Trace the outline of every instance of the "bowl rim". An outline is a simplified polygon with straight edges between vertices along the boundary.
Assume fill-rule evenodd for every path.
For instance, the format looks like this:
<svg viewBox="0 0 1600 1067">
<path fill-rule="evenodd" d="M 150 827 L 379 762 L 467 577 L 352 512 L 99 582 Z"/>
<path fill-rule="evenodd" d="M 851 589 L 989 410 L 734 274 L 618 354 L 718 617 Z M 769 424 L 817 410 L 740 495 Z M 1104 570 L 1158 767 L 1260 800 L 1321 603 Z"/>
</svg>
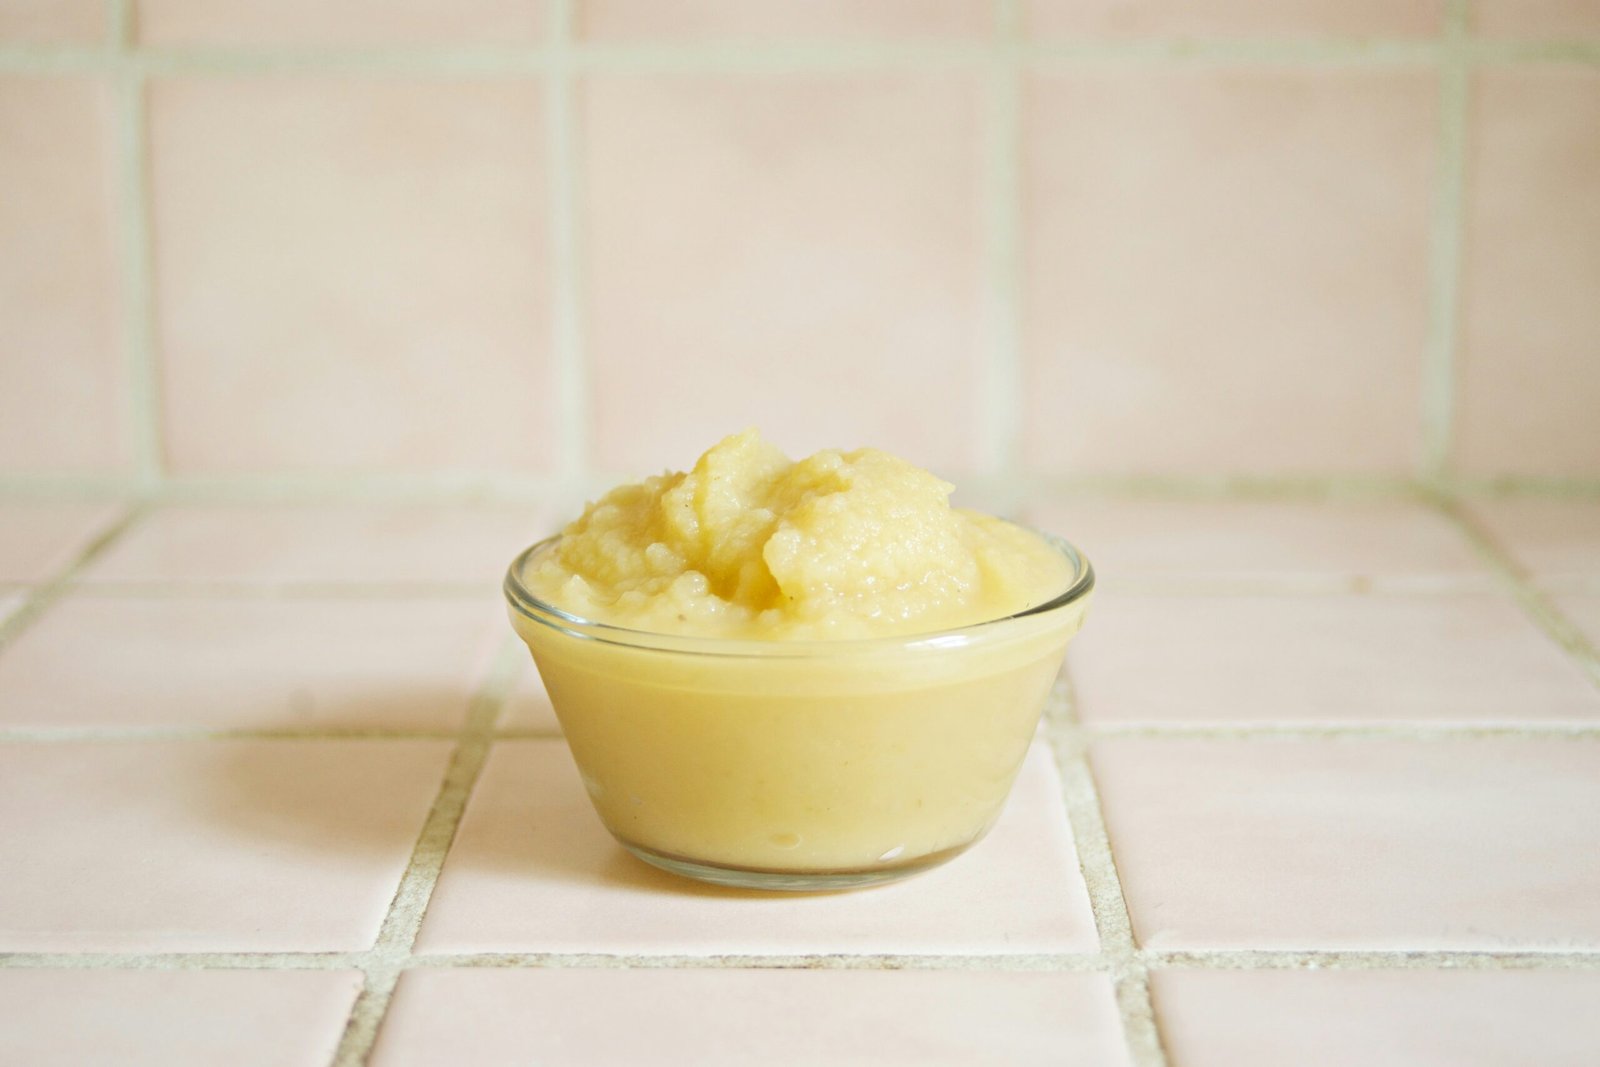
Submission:
<svg viewBox="0 0 1600 1067">
<path fill-rule="evenodd" d="M 955 648 L 1004 638 L 1025 627 L 1025 621 L 1058 614 L 1086 599 L 1095 587 L 1095 570 L 1086 555 L 1066 539 L 1023 525 L 1061 553 L 1073 568 L 1073 578 L 1064 591 L 1047 601 L 1005 616 L 953 628 L 881 637 L 793 640 L 777 640 L 670 634 L 629 628 L 585 618 L 535 596 L 520 577 L 534 556 L 556 545 L 563 537 L 558 532 L 523 549 L 510 563 L 501 587 L 510 610 L 515 615 L 575 638 L 636 649 L 734 658 L 759 659 L 854 655 L 894 650 L 934 650 Z"/>
</svg>

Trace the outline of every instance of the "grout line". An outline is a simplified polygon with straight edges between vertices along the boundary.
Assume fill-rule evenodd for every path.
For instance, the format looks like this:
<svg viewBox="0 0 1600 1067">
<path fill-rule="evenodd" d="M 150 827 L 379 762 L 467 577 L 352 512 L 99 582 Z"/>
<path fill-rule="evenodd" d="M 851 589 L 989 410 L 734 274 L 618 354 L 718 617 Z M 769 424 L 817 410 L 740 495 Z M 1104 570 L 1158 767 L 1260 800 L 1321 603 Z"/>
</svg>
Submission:
<svg viewBox="0 0 1600 1067">
<path fill-rule="evenodd" d="M 217 476 L 170 475 L 153 491 L 145 494 L 135 478 L 102 475 L 0 474 L 0 500 L 103 500 L 143 494 L 158 503 L 379 503 L 507 505 L 545 503 L 571 489 L 591 492 L 604 489 L 616 479 L 588 474 L 576 487 L 561 477 L 484 472 L 350 473 Z M 962 488 L 976 494 L 1016 491 L 1043 498 L 1191 501 L 1237 500 L 1290 501 L 1341 503 L 1380 500 L 1429 501 L 1441 495 L 1468 498 L 1534 497 L 1600 501 L 1600 478 L 1518 477 L 1479 479 L 1445 475 L 1425 486 L 1410 478 L 1329 476 L 1263 477 L 1227 475 L 1199 476 L 1068 476 L 1035 474 L 1011 479 L 982 475 L 965 479 Z"/>
<path fill-rule="evenodd" d="M 1033 473 L 1023 480 L 1033 496 L 1084 498 L 1114 497 L 1132 499 L 1212 501 L 1222 499 L 1356 502 L 1418 499 L 1422 488 L 1410 478 L 1347 476 L 1302 477 L 1298 476 L 1269 477 L 1225 474 L 1188 476 L 1158 475 L 1106 476 L 1088 475 L 1056 475 Z"/>
<path fill-rule="evenodd" d="M 550 60 L 546 82 L 546 132 L 549 175 L 549 218 L 551 249 L 551 341 L 557 397 L 558 467 L 569 489 L 579 484 L 588 471 L 589 425 L 589 381 L 584 355 L 581 232 L 581 182 L 571 36 L 574 13 L 574 0 L 552 0 L 550 7 Z"/>
<path fill-rule="evenodd" d="M 1457 501 L 1441 499 L 1436 502 L 1437 509 L 1454 523 L 1515 599 L 1529 618 L 1566 653 L 1595 686 L 1600 687 L 1600 652 L 1535 583 L 1510 552 L 1506 549 Z"/>
<path fill-rule="evenodd" d="M 97 48 L 53 45 L 0 45 L 0 71 L 35 72 L 95 71 L 121 65 L 142 76 L 219 76 L 288 74 L 292 73 L 460 78 L 538 76 L 547 64 L 543 49 L 536 46 L 513 47 L 409 48 L 397 47 L 291 48 L 270 46 L 250 47 L 209 46 L 172 48 L 135 46 L 120 65 L 112 62 Z"/>
<path fill-rule="evenodd" d="M 1202 740 L 1235 742 L 1292 741 L 1412 741 L 1419 742 L 1497 740 L 1600 740 L 1600 722 L 1538 723 L 1276 723 L 1117 723 L 1091 724 L 1077 727 L 1083 742 L 1120 739 L 1169 741 Z M 458 739 L 460 731 L 447 729 L 341 726 L 286 728 L 262 727 L 211 727 L 200 725 L 165 725 L 130 727 L 88 725 L 84 726 L 0 726 L 0 744 L 131 743 L 181 741 L 332 741 L 365 740 L 405 741 Z M 558 727 L 505 727 L 492 731 L 494 741 L 563 741 L 565 736 Z"/>
<path fill-rule="evenodd" d="M 135 0 L 102 0 L 102 7 L 106 22 L 107 34 L 104 42 L 107 49 L 115 52 L 135 43 L 135 33 L 136 23 L 134 6 Z"/>
<path fill-rule="evenodd" d="M 169 477 L 163 485 L 162 499 L 174 502 L 235 502 L 248 503 L 290 501 L 379 502 L 426 501 L 517 504 L 542 501 L 564 486 L 560 479 L 533 475 L 464 471 L 399 474 L 376 472 L 231 476 L 227 477 L 183 476 Z"/>
<path fill-rule="evenodd" d="M 565 736 L 558 725 L 553 727 L 506 728 L 497 730 L 494 737 L 498 741 L 521 741 L 550 740 L 565 741 Z"/>
<path fill-rule="evenodd" d="M 0 969 L 235 970 L 335 970 L 358 969 L 366 959 L 366 953 L 281 951 L 277 952 L 38 953 L 24 952 L 0 953 Z"/>
<path fill-rule="evenodd" d="M 1209 969 L 1232 970 L 1316 969 L 1366 970 L 1373 969 L 1549 970 L 1600 970 L 1600 952 L 1585 950 L 1525 951 L 1425 950 L 1367 951 L 1356 950 L 1238 950 L 1147 952 L 1144 959 L 1155 969 Z"/>
<path fill-rule="evenodd" d="M 1102 971 L 1107 965 L 1100 954 L 904 954 L 798 954 L 652 955 L 593 953 L 463 953 L 414 956 L 410 967 L 437 969 L 470 968 L 649 969 L 780 969 L 1017 971 Z"/>
<path fill-rule="evenodd" d="M 1199 65 L 1300 64 L 1400 65 L 1436 62 L 1441 52 L 1440 42 L 1430 39 L 1350 39 L 1328 38 L 1282 39 L 1210 39 L 1148 37 L 1124 40 L 1060 40 L 1032 42 L 1023 49 L 1023 60 L 1031 65 L 1046 69 L 1101 64 L 1194 66 Z"/>
<path fill-rule="evenodd" d="M 75 577 L 139 520 L 149 507 L 145 502 L 130 503 L 116 518 L 111 520 L 78 552 L 76 556 L 50 579 L 33 587 L 20 606 L 0 622 L 0 649 L 1 651 L 54 602 L 70 588 Z"/>
<path fill-rule="evenodd" d="M 1466 41 L 1464 50 L 1465 58 L 1474 64 L 1600 64 L 1600 41 L 1590 38 L 1574 40 Z"/>
<path fill-rule="evenodd" d="M 1165 1067 L 1167 1061 L 1150 994 L 1148 970 L 1140 954 L 1105 823 L 1103 810 L 1087 756 L 1087 743 L 1077 723 L 1075 695 L 1068 668 L 1064 667 L 1046 708 L 1046 734 L 1062 781 L 1063 797 L 1081 869 L 1088 892 L 1102 951 L 1110 962 L 1117 1004 L 1133 1067 Z"/>
<path fill-rule="evenodd" d="M 417 601 L 452 601 L 494 597 L 498 591 L 493 583 L 462 581 L 377 582 L 206 580 L 124 580 L 97 578 L 77 578 L 70 583 L 73 592 L 81 596 L 109 599 L 132 599 L 343 600 L 390 600 L 401 598 Z"/>
<path fill-rule="evenodd" d="M 651 955 L 592 953 L 485 953 L 412 954 L 393 969 L 823 969 L 1102 972 L 1114 965 L 1102 954 L 927 954 Z M 1593 949 L 1497 950 L 1449 949 L 1405 950 L 1270 949 L 1148 950 L 1137 954 L 1148 970 L 1204 969 L 1219 970 L 1384 970 L 1600 970 L 1600 952 Z M 350 970 L 373 966 L 371 952 L 264 951 L 260 952 L 162 952 L 142 953 L 0 952 L 0 969 L 231 970 Z"/>
<path fill-rule="evenodd" d="M 1448 468 L 1453 435 L 1457 387 L 1465 223 L 1464 199 L 1469 98 L 1468 68 L 1465 50 L 1469 12 L 1469 0 L 1450 0 L 1446 12 L 1444 51 L 1440 62 L 1439 134 L 1429 252 L 1428 326 L 1424 354 L 1422 394 L 1423 471 L 1428 478 L 1437 480 Z"/>
<path fill-rule="evenodd" d="M 1022 275 L 1021 220 L 1021 74 L 1017 59 L 1020 14 L 1017 0 L 997 0 L 995 38 L 986 77 L 986 135 L 983 147 L 985 261 L 987 269 L 987 335 L 982 388 L 983 444 L 982 468 L 1007 481 L 1014 481 L 1020 466 L 1020 420 L 1017 416 L 1025 401 L 1020 333 Z M 1008 493 L 1000 511 L 1012 512 L 1020 503 Z"/>
<path fill-rule="evenodd" d="M 869 42 L 821 39 L 806 41 L 721 41 L 688 43 L 576 44 L 568 49 L 569 62 L 580 69 L 620 73 L 785 72 L 909 68 L 934 69 L 985 65 L 992 54 L 987 42 Z M 531 45 L 510 47 L 370 48 L 211 47 L 139 48 L 127 55 L 127 65 L 143 76 L 314 73 L 384 76 L 461 77 L 539 77 L 555 62 L 552 48 Z M 1126 40 L 1043 40 L 1024 43 L 1017 58 L 1029 66 L 1056 68 L 1091 64 L 1164 65 L 1241 64 L 1415 64 L 1439 62 L 1449 45 L 1436 39 L 1307 38 L 1298 40 L 1149 38 Z M 1467 63 L 1600 64 L 1600 42 L 1590 39 L 1469 41 L 1461 54 Z M 117 68 L 118 62 L 98 46 L 12 44 L 0 45 L 0 71 L 23 73 L 91 72 Z"/>
<path fill-rule="evenodd" d="M 112 0 L 114 37 L 107 57 L 115 60 L 116 128 L 116 188 L 119 201 L 122 340 L 127 378 L 126 415 L 135 470 L 135 488 L 146 493 L 159 484 L 163 473 L 162 440 L 154 318 L 153 253 L 151 216 L 148 112 L 144 74 L 129 58 L 135 50 L 133 0 Z"/>
<path fill-rule="evenodd" d="M 579 44 L 573 47 L 573 60 L 586 71 L 663 74 L 734 73 L 848 72 L 869 69 L 940 69 L 983 65 L 990 59 L 991 46 L 983 41 L 939 43 L 831 40 L 751 41 L 725 40 L 681 43 Z"/>
<path fill-rule="evenodd" d="M 1350 723 L 1108 723 L 1079 726 L 1083 742 L 1122 739 L 1154 740 L 1271 741 L 1466 741 L 1516 739 L 1527 740 L 1600 740 L 1600 723 L 1575 721 L 1559 723 L 1454 723 L 1450 722 Z M 0 727 L 0 743 L 81 743 L 272 740 L 315 741 L 372 740 L 410 741 L 458 739 L 459 731 L 447 729 L 340 726 L 288 728 L 169 725 L 130 727 L 85 725 L 56 727 L 40 726 Z M 558 727 L 507 727 L 492 731 L 495 741 L 560 741 L 566 738 Z"/>
<path fill-rule="evenodd" d="M 43 727 L 24 726 L 0 727 L 0 744 L 123 743 L 189 741 L 324 741 L 383 740 L 387 741 L 454 740 L 460 736 L 457 730 L 402 729 L 330 726 L 325 728 L 223 728 L 199 726 L 171 725 L 142 727 L 93 726 Z"/>
<path fill-rule="evenodd" d="M 1600 740 L 1600 722 L 1585 721 L 1534 723 L 1462 723 L 1458 722 L 1332 723 L 1112 723 L 1079 727 L 1089 740 L 1114 739 L 1254 741 L 1354 741 L 1385 740 L 1422 741 L 1519 739 L 1538 740 Z"/>
<path fill-rule="evenodd" d="M 366 1063 L 386 1015 L 399 974 L 408 961 L 449 850 L 494 741 L 494 730 L 499 714 L 522 669 L 521 642 L 513 636 L 506 637 L 495 657 L 494 664 L 473 702 L 440 787 L 384 919 L 366 965 L 366 982 L 352 1009 L 333 1061 L 336 1067 Z"/>
</svg>

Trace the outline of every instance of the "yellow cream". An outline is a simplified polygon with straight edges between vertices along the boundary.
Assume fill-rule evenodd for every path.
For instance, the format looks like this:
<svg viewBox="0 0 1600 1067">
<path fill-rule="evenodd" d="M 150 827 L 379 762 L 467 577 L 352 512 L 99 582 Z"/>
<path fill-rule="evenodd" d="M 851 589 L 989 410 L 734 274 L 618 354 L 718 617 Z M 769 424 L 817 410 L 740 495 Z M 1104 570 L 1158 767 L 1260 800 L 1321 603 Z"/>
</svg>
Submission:
<svg viewBox="0 0 1600 1067">
<path fill-rule="evenodd" d="M 508 580 L 514 624 L 531 649 L 597 812 L 618 839 L 649 862 L 709 880 L 777 888 L 823 888 L 884 881 L 942 861 L 980 838 L 998 814 L 1032 737 L 1067 642 L 1081 624 L 1089 587 L 1087 566 L 1041 536 L 996 518 L 948 507 L 949 484 L 879 451 L 823 452 L 794 464 L 751 430 L 718 443 L 689 471 L 615 489 L 555 540 L 519 561 Z M 1078 594 L 1039 613 L 1017 614 L 1063 595 L 1071 586 Z"/>
<path fill-rule="evenodd" d="M 689 472 L 668 474 L 614 489 L 565 529 L 558 547 L 527 576 L 534 594 L 581 617 L 639 630 L 745 639 L 830 639 L 896 635 L 954 628 L 1014 614 L 1062 592 L 1072 573 L 1060 552 L 1030 531 L 988 515 L 950 508 L 951 485 L 895 456 L 878 450 L 824 451 L 794 463 L 752 429 L 717 443 Z"/>
</svg>

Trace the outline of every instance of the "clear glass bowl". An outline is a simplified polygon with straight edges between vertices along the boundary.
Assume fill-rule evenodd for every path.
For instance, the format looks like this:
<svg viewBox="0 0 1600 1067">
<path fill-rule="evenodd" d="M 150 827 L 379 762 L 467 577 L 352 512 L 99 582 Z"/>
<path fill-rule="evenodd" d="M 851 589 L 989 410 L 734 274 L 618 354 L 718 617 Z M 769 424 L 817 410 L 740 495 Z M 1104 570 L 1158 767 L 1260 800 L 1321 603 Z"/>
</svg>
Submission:
<svg viewBox="0 0 1600 1067">
<path fill-rule="evenodd" d="M 830 890 L 875 884 L 907 876 L 949 860 L 981 838 L 999 815 L 1035 730 L 1068 642 L 1081 626 L 1095 580 L 1089 561 L 1066 541 L 1046 537 L 1070 563 L 1074 580 L 1060 595 L 1025 612 L 957 629 L 889 638 L 829 641 L 732 640 L 641 632 L 581 619 L 533 596 L 522 580 L 530 565 L 560 539 L 536 543 L 514 560 L 503 583 L 513 624 L 533 655 L 595 809 L 610 832 L 636 856 L 667 871 L 718 884 L 761 889 Z"/>
</svg>

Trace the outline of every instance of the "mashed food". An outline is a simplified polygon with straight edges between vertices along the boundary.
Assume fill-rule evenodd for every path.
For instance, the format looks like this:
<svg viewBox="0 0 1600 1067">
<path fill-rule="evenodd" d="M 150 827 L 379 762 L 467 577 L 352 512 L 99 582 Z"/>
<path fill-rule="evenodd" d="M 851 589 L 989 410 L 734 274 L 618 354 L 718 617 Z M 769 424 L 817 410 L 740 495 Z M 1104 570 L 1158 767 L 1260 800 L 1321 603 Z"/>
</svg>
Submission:
<svg viewBox="0 0 1600 1067">
<path fill-rule="evenodd" d="M 1073 554 L 1010 522 L 949 508 L 949 484 L 880 451 L 823 452 L 794 463 L 751 431 L 716 444 L 688 473 L 669 474 L 612 491 L 554 540 L 522 558 L 508 577 L 513 622 L 532 652 L 591 800 L 604 823 L 623 844 L 650 863 L 706 880 L 771 888 L 834 888 L 896 878 L 947 859 L 980 838 L 999 813 L 1035 731 L 1047 693 L 1088 603 L 1088 571 Z M 1025 609 L 1059 599 L 1052 609 L 1019 616 Z"/>
<path fill-rule="evenodd" d="M 688 473 L 667 474 L 612 490 L 565 530 L 559 543 L 525 578 L 533 594 L 580 617 L 633 629 L 676 634 L 758 639 L 830 639 L 900 635 L 954 628 L 1015 614 L 1063 592 L 1073 575 L 1061 553 L 1029 530 L 984 514 L 950 508 L 951 485 L 905 461 L 879 450 L 823 451 L 794 463 L 752 429 L 717 443 Z"/>
</svg>

